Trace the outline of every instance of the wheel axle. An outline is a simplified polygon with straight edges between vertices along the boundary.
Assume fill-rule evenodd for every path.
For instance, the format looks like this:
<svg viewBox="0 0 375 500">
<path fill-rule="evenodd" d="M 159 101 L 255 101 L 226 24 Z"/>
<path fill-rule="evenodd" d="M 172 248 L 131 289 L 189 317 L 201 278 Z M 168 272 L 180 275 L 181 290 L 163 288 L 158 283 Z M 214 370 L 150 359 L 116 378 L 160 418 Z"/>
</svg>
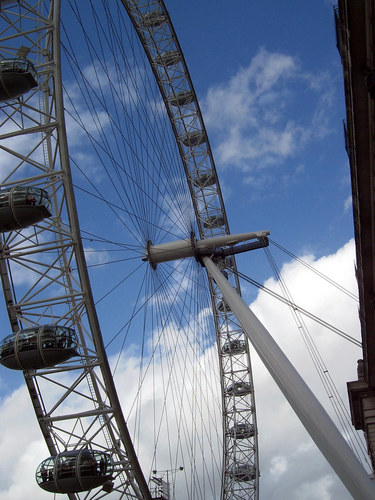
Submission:
<svg viewBox="0 0 375 500">
<path fill-rule="evenodd" d="M 145 255 L 141 260 L 148 261 L 153 269 L 156 269 L 157 264 L 164 262 L 191 257 L 195 257 L 199 262 L 203 256 L 224 257 L 261 247 L 268 246 L 268 240 L 267 235 L 271 233 L 267 230 L 262 231 L 220 236 L 208 239 L 196 240 L 195 237 L 166 243 L 158 245 L 153 245 L 151 241 L 148 242 Z M 236 245 L 244 241 L 252 240 L 256 239 L 259 241 L 236 247 Z"/>
</svg>

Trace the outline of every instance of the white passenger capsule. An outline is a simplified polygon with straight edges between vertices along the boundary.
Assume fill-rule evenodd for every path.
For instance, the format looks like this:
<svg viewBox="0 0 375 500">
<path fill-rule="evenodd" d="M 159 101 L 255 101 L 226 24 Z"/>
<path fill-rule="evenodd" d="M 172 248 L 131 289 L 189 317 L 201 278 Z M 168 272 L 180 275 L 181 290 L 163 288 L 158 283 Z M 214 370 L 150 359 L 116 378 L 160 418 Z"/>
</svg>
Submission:
<svg viewBox="0 0 375 500">
<path fill-rule="evenodd" d="M 47 191 L 41 188 L 28 186 L 16 186 L 12 188 L 0 190 L 0 232 L 5 232 L 22 229 L 39 222 L 51 216 L 50 208 L 51 204 Z"/>
<path fill-rule="evenodd" d="M 183 106 L 189 104 L 194 101 L 194 96 L 192 92 L 188 90 L 186 90 L 172 95 L 168 97 L 168 102 L 173 106 Z"/>
<path fill-rule="evenodd" d="M 102 485 L 104 491 L 108 492 L 112 491 L 114 483 L 112 482 L 113 466 L 110 455 L 101 451 L 85 449 L 62 452 L 55 456 L 52 456 L 44 460 L 38 467 L 36 473 L 36 480 L 39 486 L 46 491 L 53 493 L 77 493 L 90 490 Z"/>
<path fill-rule="evenodd" d="M 4 338 L 0 343 L 0 363 L 7 368 L 18 370 L 27 370 L 44 368 L 56 365 L 78 355 L 77 349 L 78 341 L 77 337 L 73 329 L 68 327 L 56 325 L 43 325 L 20 330 Z"/>
<path fill-rule="evenodd" d="M 26 59 L 14 58 L 9 59 L 4 59 L 0 61 L 0 101 L 6 101 L 20 96 L 26 93 L 38 85 L 37 78 L 37 73 L 32 62 Z"/>
<path fill-rule="evenodd" d="M 156 57 L 155 62 L 160 66 L 168 66 L 166 67 L 172 66 L 178 63 L 181 59 L 180 54 L 176 51 L 168 51 L 163 53 Z"/>
<path fill-rule="evenodd" d="M 207 172 L 209 173 L 204 173 L 198 176 L 193 178 L 192 181 L 193 184 L 198 187 L 207 187 L 212 185 L 216 183 L 216 177 L 214 173 L 215 172 Z"/>
<path fill-rule="evenodd" d="M 164 13 L 158 10 L 153 10 L 155 11 L 151 11 L 144 15 L 140 22 L 141 26 L 147 28 L 152 28 L 161 26 L 166 20 Z"/>
<path fill-rule="evenodd" d="M 250 383 L 241 381 L 237 381 L 230 385 L 226 388 L 226 394 L 228 395 L 239 396 L 243 396 L 251 393 L 252 392 L 252 388 Z"/>
<path fill-rule="evenodd" d="M 256 478 L 256 474 L 255 467 L 251 465 L 243 463 L 237 463 L 239 464 L 235 465 L 229 473 L 229 476 L 237 481 L 241 482 L 245 482 L 254 480 Z"/>
<path fill-rule="evenodd" d="M 182 142 L 185 146 L 189 147 L 193 147 L 201 145 L 205 143 L 206 141 L 206 137 L 202 130 L 198 130 L 196 131 L 190 132 L 182 136 Z"/>
</svg>

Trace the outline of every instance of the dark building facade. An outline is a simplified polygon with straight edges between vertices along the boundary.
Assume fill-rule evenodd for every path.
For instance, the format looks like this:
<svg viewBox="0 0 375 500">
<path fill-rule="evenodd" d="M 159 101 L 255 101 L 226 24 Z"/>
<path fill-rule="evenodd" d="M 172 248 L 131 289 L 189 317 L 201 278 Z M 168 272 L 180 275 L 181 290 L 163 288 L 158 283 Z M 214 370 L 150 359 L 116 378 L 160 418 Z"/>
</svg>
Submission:
<svg viewBox="0 0 375 500">
<path fill-rule="evenodd" d="M 375 178 L 374 174 L 375 164 L 375 0 L 339 0 L 335 13 L 337 44 L 341 57 L 343 68 L 346 107 L 345 142 L 350 164 L 357 263 L 357 276 L 360 306 L 359 310 L 363 350 L 363 359 L 358 361 L 358 380 L 347 382 L 352 421 L 356 429 L 364 431 L 373 468 L 375 468 L 375 257 L 374 253 L 375 233 Z"/>
</svg>

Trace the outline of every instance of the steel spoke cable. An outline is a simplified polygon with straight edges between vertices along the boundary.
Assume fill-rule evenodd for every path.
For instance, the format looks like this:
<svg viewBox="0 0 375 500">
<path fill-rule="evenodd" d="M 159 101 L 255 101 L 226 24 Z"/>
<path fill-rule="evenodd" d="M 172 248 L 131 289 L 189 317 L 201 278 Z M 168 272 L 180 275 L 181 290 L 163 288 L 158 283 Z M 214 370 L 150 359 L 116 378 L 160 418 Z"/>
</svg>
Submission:
<svg viewBox="0 0 375 500">
<path fill-rule="evenodd" d="M 134 251 L 140 254 L 141 256 L 144 252 L 144 248 L 140 248 L 138 244 L 134 244 L 126 243 L 118 241 L 110 240 L 98 234 L 95 234 L 89 231 L 81 229 L 81 233 L 87 235 L 82 237 L 82 239 L 87 240 L 91 242 L 96 242 L 111 245 L 118 247 L 116 251 L 126 250 L 124 251 Z"/>
<path fill-rule="evenodd" d="M 111 209 L 112 212 L 125 227 L 130 233 L 131 231 L 130 227 L 126 223 L 119 215 L 118 211 L 123 212 L 131 218 L 135 218 L 144 223 L 152 226 L 153 225 L 149 220 L 141 218 L 138 214 L 131 212 L 124 207 L 115 204 L 104 198 L 95 185 L 87 178 L 88 181 L 96 191 L 97 194 L 91 192 L 81 187 L 82 186 L 75 185 L 76 189 L 83 192 L 88 195 L 102 202 Z M 162 226 L 155 226 L 159 229 L 162 230 L 174 238 L 179 238 L 180 235 L 167 230 Z M 85 175 L 83 171 L 77 166 L 83 175 Z M 136 239 L 135 234 L 131 233 L 134 238 Z M 134 245 L 140 248 L 140 244 Z M 142 252 L 144 254 L 144 248 Z"/>
<path fill-rule="evenodd" d="M 85 79 L 86 83 L 89 87 L 89 89 L 87 90 L 89 90 L 88 94 L 91 95 L 91 93 L 95 93 L 95 91 L 92 87 L 87 81 L 87 79 Z M 79 69 L 78 67 L 79 71 L 81 71 L 80 68 Z M 112 122 L 114 121 L 112 120 L 111 120 Z"/>
<path fill-rule="evenodd" d="M 106 345 L 106 350 L 112 342 L 116 339 L 134 318 L 142 309 L 144 307 L 152 300 L 162 286 L 162 284 L 160 284 L 159 288 L 155 289 L 152 294 L 145 298 L 143 302 L 138 308 L 135 312 L 133 316 L 128 320 L 126 322 L 116 333 L 112 338 Z M 116 289 L 122 283 L 117 283 L 113 289 L 112 289 L 104 296 L 96 302 L 96 304 L 102 300 L 109 294 L 113 292 L 115 287 Z M 134 272 L 139 269 L 142 265 L 146 265 L 146 268 L 148 264 L 141 263 L 138 267 Z M 147 268 L 146 270 L 147 273 Z"/>
<path fill-rule="evenodd" d="M 80 172 L 84 175 L 86 179 L 90 184 L 97 192 L 99 194 L 99 198 L 111 208 L 112 204 L 105 199 L 104 199 L 103 195 L 100 194 L 99 191 L 88 177 L 81 168 L 77 165 L 76 165 Z M 163 212 L 165 219 L 169 220 L 171 224 L 172 227 L 174 227 L 175 223 L 180 221 L 180 219 L 179 218 L 173 219 L 171 217 L 168 213 L 164 211 L 163 207 L 158 204 L 153 200 L 153 204 L 159 209 Z M 144 221 L 142 222 L 146 222 L 137 215 L 132 220 L 131 218 L 132 222 L 134 219 L 139 222 Z M 125 208 L 121 209 L 130 215 L 135 215 L 134 213 Z M 93 140 L 93 144 L 97 142 L 87 130 L 87 134 L 89 138 Z M 119 214 L 113 209 L 112 210 L 114 214 L 115 214 L 117 218 L 119 218 Z M 136 186 L 136 188 L 142 190 L 141 186 Z M 120 219 L 123 224 L 125 225 L 124 219 Z M 78 188 L 82 191 L 84 191 L 82 187 Z M 147 198 L 149 198 L 149 194 L 148 196 L 146 192 L 145 194 Z M 138 239 L 135 235 L 135 233 L 132 233 L 135 238 Z M 150 225 L 149 221 L 148 220 L 146 225 Z M 130 228 L 126 225 L 127 228 L 130 232 Z M 101 144 L 97 144 L 98 145 L 101 149 Z M 95 145 L 93 149 L 96 149 Z M 185 231 L 185 234 L 187 234 L 187 231 Z M 113 157 L 112 159 L 115 161 Z M 89 193 L 88 191 L 85 192 Z M 107 173 L 109 173 L 108 170 Z"/>
<path fill-rule="evenodd" d="M 151 73 L 147 71 L 149 64 L 146 58 L 142 58 L 143 63 L 142 70 L 137 71 L 137 79 L 134 77 L 132 72 L 128 72 L 134 86 L 134 90 L 138 97 L 140 96 L 139 91 L 138 79 L 141 78 L 143 82 L 150 82 Z M 118 49 L 123 56 L 124 52 L 124 47 L 130 44 L 132 50 L 133 60 L 138 59 L 134 50 L 134 40 L 132 40 L 128 31 L 126 29 L 127 42 L 122 41 L 118 37 L 120 30 L 113 30 L 114 34 L 116 38 L 112 46 L 114 49 Z M 143 84 L 143 88 L 147 94 L 153 88 L 152 97 L 147 97 L 147 103 L 157 99 L 160 100 L 160 93 L 155 84 L 154 78 L 152 75 L 152 84 L 147 85 Z M 159 132 L 159 137 L 153 140 L 155 145 L 163 144 L 163 148 L 159 147 L 160 153 L 165 154 L 165 129 Z M 139 98 L 139 103 L 141 107 L 141 113 L 138 118 L 142 120 L 144 115 L 148 120 L 148 113 L 143 100 Z M 147 131 L 156 137 L 156 133 L 159 129 L 159 127 L 150 127 L 151 123 L 149 120 L 146 126 Z M 107 9 L 107 21 L 109 25 L 114 23 L 113 17 L 110 13 L 109 9 Z M 174 157 L 179 159 L 175 164 L 178 165 L 180 161 L 175 146 L 170 150 L 174 149 Z M 119 14 L 119 23 L 124 26 L 125 24 L 121 11 Z M 185 185 L 180 182 L 176 184 L 176 188 L 180 189 Z M 153 121 L 155 121 L 157 113 L 153 112 Z M 169 140 L 167 144 L 171 145 L 173 141 Z M 117 63 L 117 58 L 113 56 L 115 63 Z M 167 125 L 167 122 L 163 120 L 163 124 Z M 168 122 L 168 129 L 170 129 L 170 125 Z M 120 66 L 118 69 L 121 70 Z"/>
<path fill-rule="evenodd" d="M 165 137 L 168 137 L 169 150 L 173 150 L 173 156 L 176 160 L 168 163 L 166 162 L 161 162 L 161 166 L 165 165 L 176 166 L 176 180 L 174 190 L 177 194 L 181 190 L 185 197 L 186 189 L 181 189 L 187 184 L 184 182 L 180 182 L 179 167 L 181 160 L 177 152 L 173 138 L 170 138 L 170 134 L 165 134 L 166 128 L 170 131 L 170 123 L 166 121 L 163 121 L 163 128 L 159 134 L 159 140 L 156 140 L 156 144 L 162 144 L 164 147 L 159 149 L 160 153 L 164 155 L 165 149 Z M 118 42 L 115 46 L 120 48 L 121 51 L 126 45 L 130 45 L 132 49 L 133 60 L 137 59 L 134 49 L 135 46 L 133 38 L 134 34 L 131 30 L 131 37 L 128 31 L 126 33 L 127 39 L 127 43 Z M 142 79 L 145 78 L 149 82 L 151 77 L 154 83 L 154 78 L 146 68 L 149 64 L 145 57 L 143 60 L 143 72 L 138 73 Z M 153 97 L 155 101 L 160 100 L 160 91 L 153 85 L 147 85 L 147 89 L 154 88 Z M 171 172 L 169 167 L 165 172 L 169 179 L 171 176 Z M 121 11 L 120 16 L 120 21 L 124 25 L 123 14 Z M 134 79 L 133 82 L 136 89 L 138 88 L 137 83 Z M 154 127 L 151 127 L 150 131 L 154 133 Z M 174 147 L 170 147 L 173 141 Z M 141 105 L 142 101 L 140 101 Z"/>
<path fill-rule="evenodd" d="M 150 326 L 148 322 L 153 313 L 153 307 L 149 304 L 143 309 L 142 331 L 141 346 L 139 357 L 138 385 L 139 395 L 137 398 L 134 412 L 134 432 L 139 448 L 141 441 L 141 433 L 142 427 L 141 423 L 142 411 L 142 392 L 145 384 L 142 384 L 144 363 L 146 354 L 146 347 L 149 340 L 150 334 L 148 327 Z M 150 293 L 151 272 L 148 272 L 145 287 L 145 294 L 147 297 Z"/>
<path fill-rule="evenodd" d="M 183 371 L 181 373 L 181 377 L 184 381 L 185 377 L 185 371 L 183 368 Z M 171 368 L 170 367 L 169 371 L 172 372 Z M 172 345 L 171 348 L 172 349 L 173 349 Z M 202 451 L 202 447 L 201 445 L 201 449 Z M 173 383 L 173 378 L 172 381 Z M 167 360 L 168 362 L 168 359 Z M 193 413 L 194 415 L 194 412 Z"/>
<path fill-rule="evenodd" d="M 107 149 L 103 149 L 103 144 L 99 143 L 93 136 L 85 127 L 82 121 L 80 122 L 77 121 L 77 116 L 79 116 L 78 111 L 76 111 L 76 115 L 74 116 L 68 111 L 66 112 L 83 128 L 93 147 L 97 154 L 98 158 L 100 158 L 100 151 L 101 149 L 112 162 L 115 166 L 117 161 L 113 156 L 112 152 Z M 112 179 L 112 185 L 117 193 L 120 200 L 122 200 L 122 196 L 121 196 L 119 191 L 117 189 L 116 184 Z M 105 169 L 109 178 L 111 178 L 110 173 L 108 169 L 105 165 L 105 161 L 101 161 L 102 165 Z M 93 185 L 89 180 L 86 174 L 84 174 L 87 180 Z M 132 203 L 128 197 L 130 206 L 132 206 Z M 141 190 L 141 185 L 136 187 Z M 72 104 L 73 108 L 75 106 L 73 102 Z M 134 218 L 136 222 L 139 219 Z M 83 173 L 82 169 L 79 170 Z M 101 131 L 98 132 L 101 133 Z"/>
<path fill-rule="evenodd" d="M 94 57 L 91 56 L 92 63 L 96 76 L 96 81 L 98 82 L 98 86 L 100 90 L 100 101 L 104 104 L 108 114 L 109 114 L 109 109 L 114 110 L 114 116 L 111 120 L 111 125 L 112 135 L 114 139 L 116 152 L 112 154 L 120 158 L 120 163 L 124 163 L 120 146 L 116 136 L 113 124 L 114 122 L 121 123 L 121 120 L 119 120 L 113 87 L 114 86 L 110 85 L 110 99 L 112 102 L 107 102 L 98 73 L 97 66 L 94 61 L 99 60 L 101 61 L 101 69 L 103 69 L 109 81 L 109 69 L 107 65 L 107 58 L 103 57 L 99 58 L 98 54 L 94 52 Z M 146 213 L 144 210 L 144 204 L 142 198 L 138 198 L 137 202 L 138 208 L 138 212 L 143 214 L 143 218 L 147 219 Z M 98 39 L 103 53 L 102 42 L 102 38 L 99 34 L 97 16 L 95 15 L 95 11 L 92 6 L 93 15 L 96 27 L 96 31 L 98 32 Z M 119 170 L 115 164 L 115 172 L 119 183 L 123 190 L 125 189 Z M 89 43 L 88 36 L 85 31 L 85 38 L 88 47 Z M 136 200 L 138 191 L 136 190 L 134 193 Z M 101 23 L 99 23 L 100 27 Z M 103 34 L 105 36 L 104 31 Z M 116 58 L 114 58 L 115 62 Z"/>
<path fill-rule="evenodd" d="M 146 269 L 142 280 L 139 286 L 138 293 L 136 297 L 135 303 L 131 312 L 130 317 L 126 325 L 126 329 L 123 335 L 123 339 L 118 353 L 116 362 L 112 371 L 114 377 L 115 376 L 125 345 L 130 329 L 131 324 L 134 319 L 138 313 L 142 311 L 147 309 L 147 303 L 145 303 L 145 307 L 142 307 L 137 310 L 139 304 L 139 300 L 144 287 L 144 284 L 147 279 L 148 274 L 148 270 Z M 124 330 L 124 326 L 121 331 L 122 333 Z"/>
<path fill-rule="evenodd" d="M 202 349 L 203 349 L 203 348 L 202 347 Z M 199 354 L 199 353 L 198 352 L 198 354 Z"/>
<path fill-rule="evenodd" d="M 158 293 L 160 296 L 160 292 L 163 292 L 161 303 L 165 305 L 170 301 L 170 291 L 166 284 L 173 274 L 175 269 L 171 269 L 162 279 L 156 281 L 152 295 L 152 297 L 158 299 Z M 161 311 L 160 317 L 164 317 L 163 307 Z M 167 315 L 170 315 L 169 309 L 167 309 L 166 312 Z M 148 301 L 152 298 L 148 296 L 147 301 Z M 173 304 L 173 309 L 177 305 Z M 187 319 L 185 316 L 185 322 Z"/>
<path fill-rule="evenodd" d="M 170 138 L 170 134 L 165 134 L 166 127 L 170 128 L 170 124 L 165 121 L 161 122 L 164 124 L 163 129 L 156 138 L 155 131 L 159 131 L 159 127 L 150 126 L 154 123 L 159 123 L 156 119 L 156 114 L 154 111 L 152 123 L 149 121 L 147 125 L 147 130 L 155 136 L 154 141 L 155 145 L 161 144 L 164 146 L 158 148 L 160 155 L 165 156 L 166 147 L 166 142 L 165 138 L 168 137 L 168 145 L 172 145 L 172 139 Z M 175 160 L 172 162 L 168 162 L 160 160 L 160 166 L 167 165 L 179 165 L 180 161 L 176 148 L 174 146 L 174 156 Z M 142 118 L 143 114 L 147 117 L 149 116 L 144 107 L 144 99 L 138 99 L 139 104 L 142 106 L 140 118 Z M 149 72 L 146 70 L 145 65 L 148 64 L 147 61 L 144 61 L 144 72 L 139 72 L 140 77 L 149 79 Z M 178 176 L 178 181 L 175 185 L 175 192 L 181 191 L 181 188 L 186 184 L 180 182 L 180 178 Z M 132 72 L 129 73 L 134 85 L 135 91 L 138 97 L 138 86 L 133 76 Z M 157 95 L 159 100 L 160 98 L 158 90 L 155 87 L 153 96 L 155 101 Z M 121 49 L 124 45 L 120 43 L 116 43 L 116 48 L 119 47 Z M 169 169 L 167 178 L 170 178 L 170 169 Z M 157 172 L 155 172 L 157 176 L 161 175 Z M 150 102 L 151 98 L 148 98 L 148 102 Z M 186 189 L 181 192 L 186 193 Z M 116 56 L 113 60 L 117 61 Z M 149 89 L 148 85 L 145 90 Z M 175 144 L 174 139 L 173 142 Z M 134 105 L 134 98 L 133 103 Z"/>
<path fill-rule="evenodd" d="M 138 259 L 136 258 L 138 257 L 130 257 L 132 258 L 127 258 L 112 260 L 108 260 L 105 262 L 103 262 L 95 264 L 87 264 L 87 268 L 92 268 L 106 266 L 113 264 L 117 264 L 121 262 L 127 262 Z M 75 268 L 73 268 L 71 269 L 75 270 Z"/>
<path fill-rule="evenodd" d="M 195 315 L 195 319 L 197 319 L 197 315 L 202 311 L 201 307 L 202 302 L 194 297 L 190 290 L 185 290 L 185 292 L 189 297 L 194 304 L 196 312 Z M 178 269 L 174 269 L 174 273 L 172 274 L 170 279 L 174 281 L 173 287 L 178 286 L 183 281 L 182 277 L 181 279 L 174 278 L 178 273 Z M 206 291 L 205 287 L 197 281 L 195 277 L 190 277 L 188 282 L 194 285 L 199 286 L 201 290 Z M 203 309 L 208 309 L 210 304 L 210 298 L 207 291 L 206 302 Z M 208 336 L 205 340 L 210 342 L 210 344 L 214 343 L 217 340 Z M 170 288 L 166 284 L 166 289 L 165 294 L 167 298 L 170 293 Z M 189 316 L 185 316 L 186 323 L 189 324 Z M 179 303 L 175 303 L 173 307 L 180 308 Z M 205 344 L 204 342 L 201 346 L 201 349 L 204 350 Z M 194 338 L 197 342 L 199 339 L 195 337 Z M 164 266 L 167 270 L 168 265 Z M 181 309 L 181 310 L 183 314 L 183 310 Z"/>
<path fill-rule="evenodd" d="M 131 276 L 137 272 L 144 264 L 143 262 L 142 262 L 127 275 L 122 279 L 115 284 L 114 286 L 98 299 L 95 301 L 95 305 L 97 305 L 101 302 L 111 294 L 120 286 Z M 106 346 L 106 348 L 110 345 L 110 341 Z"/>
<path fill-rule="evenodd" d="M 77 110 L 75 116 L 71 114 L 69 110 L 66 110 L 66 114 L 68 114 L 76 123 L 82 127 L 91 143 L 93 149 L 96 153 L 98 158 L 100 159 L 100 150 L 102 150 L 112 163 L 115 163 L 116 161 L 111 152 L 103 147 L 103 144 L 99 143 L 93 136 L 86 128 L 82 122 L 77 121 L 78 112 Z M 114 181 L 111 176 L 107 166 L 106 166 L 105 162 L 100 160 L 100 163 L 106 172 L 111 182 L 113 188 L 117 194 L 118 198 L 122 201 L 122 197 Z M 109 203 L 107 203 L 107 206 L 112 209 L 112 213 L 123 223 L 132 234 L 135 239 L 139 238 L 135 235 L 142 232 L 141 227 L 138 227 L 137 233 L 134 233 L 123 220 L 120 218 L 118 213 L 113 209 Z M 72 162 L 84 176 L 93 188 L 99 193 L 98 189 L 89 178 L 78 165 L 72 157 L 70 157 Z M 135 217 L 131 220 L 134 226 L 134 222 L 139 223 L 138 217 Z M 100 198 L 104 201 L 106 201 L 101 193 Z M 129 198 L 129 206 L 132 207 L 132 203 Z M 124 206 L 124 211 L 128 213 L 128 211 Z M 131 213 L 134 213 L 134 209 L 133 209 Z M 73 108 L 75 106 L 72 102 Z"/>
</svg>

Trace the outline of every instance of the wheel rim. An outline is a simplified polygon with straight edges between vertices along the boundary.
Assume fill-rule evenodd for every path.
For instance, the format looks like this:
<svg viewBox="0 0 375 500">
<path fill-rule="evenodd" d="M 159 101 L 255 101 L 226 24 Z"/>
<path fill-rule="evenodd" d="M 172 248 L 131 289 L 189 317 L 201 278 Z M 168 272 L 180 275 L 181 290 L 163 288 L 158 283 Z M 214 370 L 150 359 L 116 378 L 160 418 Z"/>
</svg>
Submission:
<svg viewBox="0 0 375 500">
<path fill-rule="evenodd" d="M 130 68 L 132 60 L 124 63 L 122 47 L 115 38 L 107 44 L 113 52 L 110 59 L 99 65 L 89 64 L 82 69 L 82 52 L 73 55 L 66 34 L 81 22 L 78 7 L 74 4 L 68 25 L 62 25 L 62 43 L 63 75 L 76 73 L 79 78 L 75 83 L 64 75 L 65 115 L 78 211 L 81 219 L 82 235 L 94 290 L 94 298 L 90 299 L 90 285 L 84 278 L 83 292 L 88 298 L 84 305 L 69 300 L 70 319 L 56 298 L 51 302 L 35 305 L 35 296 L 43 297 L 40 264 L 23 258 L 19 248 L 33 243 L 45 258 L 47 253 L 40 243 L 53 231 L 57 233 L 61 246 L 67 232 L 57 216 L 60 212 L 63 225 L 68 222 L 65 201 L 66 197 L 73 236 L 79 240 L 78 223 L 74 222 L 75 202 L 67 181 L 52 175 L 31 181 L 48 187 L 55 205 L 53 224 L 43 222 L 26 237 L 11 233 L 5 235 L 3 245 L 12 256 L 4 261 L 10 277 L 22 268 L 32 268 L 34 279 L 32 286 L 8 286 L 5 277 L 3 283 L 13 302 L 9 315 L 14 329 L 40 321 L 56 322 L 56 317 L 63 317 L 68 324 L 79 323 L 90 356 L 94 349 L 86 337 L 101 335 L 91 332 L 96 315 L 94 303 L 101 319 L 103 331 L 109 329 L 114 333 L 105 340 L 109 356 L 123 348 L 130 354 L 136 339 L 130 329 L 144 332 L 138 357 L 139 380 L 144 384 L 121 403 L 146 475 L 160 469 L 169 472 L 168 482 L 175 478 L 174 493 L 189 485 L 186 498 L 218 497 L 222 481 L 222 498 L 252 498 L 257 492 L 257 474 L 248 481 L 239 480 L 233 473 L 234 468 L 244 463 L 257 465 L 256 433 L 246 440 L 234 438 L 228 428 L 243 421 L 256 426 L 253 395 L 236 395 L 226 389 L 240 379 L 252 384 L 248 351 L 228 355 L 222 348 L 229 335 L 241 340 L 241 331 L 229 312 L 222 304 L 220 295 L 196 262 L 184 262 L 151 269 L 141 258 L 148 241 L 159 243 L 167 240 L 195 235 L 202 237 L 229 232 L 218 183 L 212 183 L 212 174 L 216 175 L 200 111 L 192 88 L 182 96 L 177 91 L 181 103 L 168 104 L 169 112 L 156 128 L 156 119 L 161 116 L 160 87 L 166 102 L 170 94 L 157 71 L 159 88 L 140 90 L 145 64 L 132 79 L 120 83 L 124 67 Z M 159 36 L 158 27 L 148 16 L 156 9 L 164 15 L 163 29 L 176 45 L 168 56 L 180 50 L 164 6 L 157 1 L 142 12 L 136 2 L 122 2 L 137 27 L 142 22 L 143 46 L 147 37 L 150 47 Z M 58 251 L 54 266 L 64 269 L 60 276 L 53 278 L 54 287 L 62 285 L 66 295 L 73 294 L 86 269 L 82 254 L 69 242 L 70 251 Z M 125 25 L 124 12 L 105 1 L 103 11 L 93 10 L 90 27 L 80 36 L 80 50 L 86 42 L 88 51 L 97 56 L 100 44 L 94 42 L 94 24 L 103 38 L 107 31 L 105 21 Z M 52 454 L 83 439 L 71 428 L 61 439 L 56 421 L 48 420 L 51 405 L 44 396 L 39 396 L 39 421 Z M 149 387 L 158 388 L 158 382 L 163 389 L 163 398 L 153 405 L 152 432 L 158 443 L 151 453 L 145 447 L 149 418 L 141 403 Z M 220 376 L 202 390 L 197 371 L 213 365 L 215 332 L 219 331 Z M 134 290 L 141 301 L 137 306 L 125 295 L 133 317 L 115 323 L 114 311 L 122 313 L 124 298 L 115 303 L 113 291 L 124 293 L 125 288 Z M 23 172 L 40 171 L 40 159 L 31 161 L 33 154 L 22 152 L 23 162 L 2 184 L 20 182 Z M 45 137 L 42 149 L 50 167 L 55 150 L 59 149 L 68 157 L 63 145 L 64 125 L 61 115 L 57 120 L 60 127 L 59 142 Z M 30 392 L 39 392 L 41 381 L 52 375 L 25 373 Z M 22 106 L 11 104 L 15 116 L 19 114 L 26 124 L 28 106 L 34 102 L 29 94 L 24 97 Z M 131 464 L 127 478 L 136 496 L 143 478 L 137 479 L 137 464 Z M 220 408 L 214 419 L 209 410 L 221 404 L 212 402 L 212 395 L 220 396 L 220 385 L 224 400 L 224 424 Z M 175 63 L 182 64 L 181 55 L 173 61 L 160 59 L 157 68 L 168 75 Z M 122 355 L 113 363 L 115 373 L 129 373 L 132 356 L 124 371 Z M 194 114 L 187 129 L 186 120 L 179 111 L 194 102 Z M 119 127 L 127 114 L 140 128 L 132 130 Z M 215 439 L 215 446 L 207 438 L 223 425 L 225 440 Z M 148 109 L 142 104 L 140 113 L 134 109 L 143 93 L 147 98 Z M 171 405 L 173 416 L 161 423 L 159 416 Z M 44 109 L 40 100 L 37 108 L 47 110 L 52 101 L 44 92 Z M 198 450 L 192 464 L 187 464 L 187 450 Z M 113 445 L 118 426 L 110 429 L 109 450 Z M 100 396 L 102 403 L 115 396 L 108 390 Z M 207 462 L 202 459 L 206 447 L 213 450 Z M 234 282 L 233 273 L 235 263 L 230 261 L 227 271 Z M 40 43 L 40 52 L 53 42 L 44 34 L 47 43 Z M 206 410 L 198 408 L 198 399 L 207 400 Z M 101 79 L 110 73 L 113 82 L 105 85 Z M 207 312 L 214 304 L 215 316 L 209 320 Z M 198 420 L 202 435 L 193 429 L 193 422 Z M 46 130 L 52 129 L 48 117 L 42 122 Z M 107 180 L 101 172 L 107 168 L 113 172 Z M 174 434 L 184 435 L 184 441 L 175 443 Z M 189 170 L 187 157 L 194 158 L 194 168 Z M 106 413 L 101 419 L 105 435 L 107 427 L 103 423 L 109 418 Z M 166 140 L 171 117 L 174 129 Z M 19 151 L 18 146 L 8 153 L 14 158 Z M 83 104 L 94 113 L 83 115 Z M 138 61 L 144 48 L 140 47 L 135 57 Z M 146 413 L 145 423 L 140 423 L 139 415 Z M 163 443 L 168 430 L 170 434 L 169 444 Z M 52 73 L 46 72 L 45 89 Z M 181 171 L 181 151 L 186 169 Z M 89 387 L 97 377 L 87 377 Z M 39 60 L 39 67 L 46 69 L 45 61 Z M 181 464 L 186 472 L 175 473 Z M 222 472 L 222 449 L 226 458 Z M 129 44 L 133 35 L 123 35 Z M 59 163 L 54 161 L 54 170 L 59 172 Z M 178 399 L 168 400 L 172 391 Z M 158 47 L 159 56 L 168 52 Z M 86 148 L 97 154 L 85 155 Z M 150 346 L 150 337 L 159 340 Z M 98 396 L 99 387 L 90 388 Z M 130 145 L 129 136 L 138 139 Z M 177 386 L 177 378 L 181 378 L 183 385 Z M 111 142 L 114 149 L 103 148 Z M 173 430 L 171 418 L 178 423 Z M 188 75 L 183 62 L 184 79 Z M 100 355 L 98 363 L 107 363 Z M 113 259 L 114 249 L 120 258 Z M 126 458 L 132 461 L 132 450 Z M 115 158 L 113 150 L 121 153 Z M 115 220 L 115 228 L 108 223 Z"/>
</svg>

